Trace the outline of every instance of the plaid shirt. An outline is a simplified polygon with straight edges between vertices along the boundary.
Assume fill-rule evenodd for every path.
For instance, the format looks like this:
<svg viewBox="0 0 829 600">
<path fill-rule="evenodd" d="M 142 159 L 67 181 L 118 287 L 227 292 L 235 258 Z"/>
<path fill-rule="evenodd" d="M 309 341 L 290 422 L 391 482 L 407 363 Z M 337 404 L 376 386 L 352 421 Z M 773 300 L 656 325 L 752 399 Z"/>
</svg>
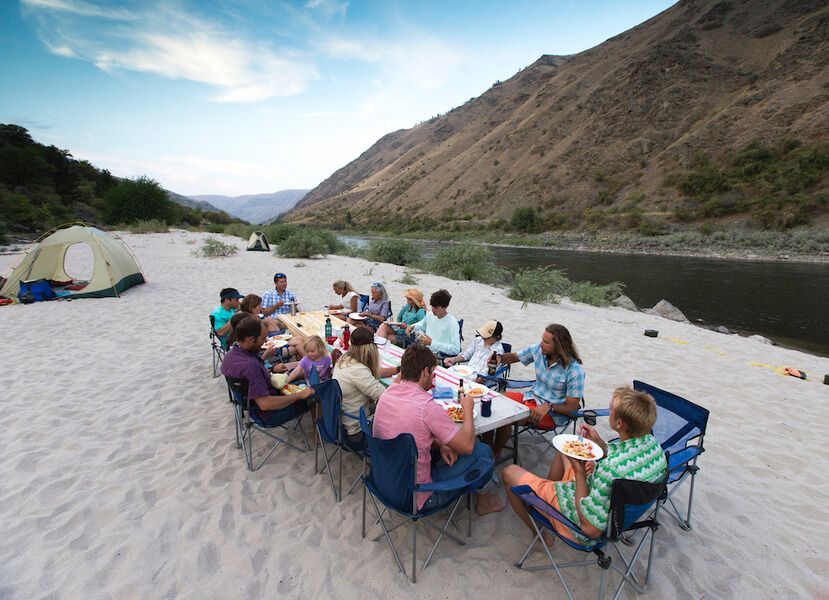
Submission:
<svg viewBox="0 0 829 600">
<path fill-rule="evenodd" d="M 581 364 L 572 359 L 566 369 L 558 361 L 551 366 L 547 367 L 547 359 L 542 353 L 540 344 L 521 349 L 517 354 L 521 363 L 525 365 L 534 363 L 536 375 L 536 381 L 533 388 L 533 393 L 536 398 L 549 404 L 562 404 L 567 397 L 583 398 L 585 375 Z"/>
<path fill-rule="evenodd" d="M 275 312 L 279 314 L 290 314 L 290 306 L 287 305 L 291 302 L 296 302 L 296 297 L 291 291 L 286 289 L 284 293 L 281 294 L 274 288 L 264 293 L 262 297 L 262 308 L 269 308 L 275 305 L 280 301 L 284 302 L 283 306 L 279 307 Z"/>
</svg>

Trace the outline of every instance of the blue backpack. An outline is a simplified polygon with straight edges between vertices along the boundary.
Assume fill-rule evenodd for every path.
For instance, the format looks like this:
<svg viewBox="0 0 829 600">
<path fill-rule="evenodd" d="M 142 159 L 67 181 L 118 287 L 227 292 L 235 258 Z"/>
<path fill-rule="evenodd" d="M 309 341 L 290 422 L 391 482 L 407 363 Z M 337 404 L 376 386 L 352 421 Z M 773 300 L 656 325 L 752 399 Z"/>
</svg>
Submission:
<svg viewBox="0 0 829 600">
<path fill-rule="evenodd" d="M 56 295 L 47 279 L 39 279 L 30 281 L 20 281 L 20 285 L 18 297 L 21 302 L 25 304 L 54 299 Z"/>
</svg>

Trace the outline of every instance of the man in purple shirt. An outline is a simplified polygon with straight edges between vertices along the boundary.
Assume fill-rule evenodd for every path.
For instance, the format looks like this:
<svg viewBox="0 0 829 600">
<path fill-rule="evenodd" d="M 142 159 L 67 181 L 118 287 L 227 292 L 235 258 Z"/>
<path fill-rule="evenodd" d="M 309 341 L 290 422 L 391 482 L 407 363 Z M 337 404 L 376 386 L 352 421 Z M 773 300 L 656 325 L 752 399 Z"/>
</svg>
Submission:
<svg viewBox="0 0 829 600">
<path fill-rule="evenodd" d="M 464 473 L 478 457 L 492 456 L 491 448 L 476 440 L 474 430 L 474 398 L 465 394 L 460 400 L 464 413 L 463 424 L 459 427 L 452 421 L 445 410 L 434 401 L 430 392 L 437 360 L 429 348 L 420 344 L 413 344 L 406 349 L 401 360 L 400 381 L 390 386 L 379 398 L 373 424 L 373 433 L 379 439 L 391 439 L 402 433 L 408 433 L 413 436 L 418 452 L 416 472 L 416 482 L 420 484 L 446 480 Z M 445 503 L 453 492 L 418 492 L 417 497 L 418 510 L 428 509 Z M 438 454 L 433 462 L 432 449 Z"/>
<path fill-rule="evenodd" d="M 270 374 L 257 353 L 267 337 L 268 330 L 263 321 L 253 317 L 247 317 L 236 326 L 237 342 L 225 356 L 221 369 L 224 376 L 248 380 L 248 396 L 252 401 L 251 412 L 264 426 L 278 426 L 301 415 L 308 410 L 308 403 L 306 399 L 314 395 L 313 387 L 306 388 L 295 394 L 281 395 L 270 385 Z"/>
</svg>

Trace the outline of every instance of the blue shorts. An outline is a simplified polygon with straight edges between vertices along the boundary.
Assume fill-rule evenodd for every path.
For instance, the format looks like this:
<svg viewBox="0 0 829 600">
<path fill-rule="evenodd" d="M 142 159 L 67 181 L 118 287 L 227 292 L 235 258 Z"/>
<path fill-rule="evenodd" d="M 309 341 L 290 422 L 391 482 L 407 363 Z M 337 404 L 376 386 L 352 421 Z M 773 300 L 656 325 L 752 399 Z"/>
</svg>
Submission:
<svg viewBox="0 0 829 600">
<path fill-rule="evenodd" d="M 292 404 L 281 409 L 273 410 L 261 410 L 257 408 L 251 408 L 250 412 L 251 420 L 263 427 L 276 427 L 296 418 L 308 411 L 308 404 L 306 400 L 298 400 Z"/>
<path fill-rule="evenodd" d="M 476 474 L 467 472 L 479 458 L 492 457 L 492 449 L 476 439 L 472 454 L 466 455 L 460 455 L 452 466 L 447 465 L 441 457 L 432 465 L 431 472 L 432 481 L 436 483 L 450 479 L 465 474 L 470 476 L 470 482 L 480 479 L 478 487 L 482 486 L 488 482 L 491 475 L 491 470 L 488 478 L 485 473 Z M 421 509 L 423 511 L 427 511 L 451 502 L 458 494 L 458 490 L 448 490 L 446 491 L 436 491 L 431 494 Z"/>
</svg>

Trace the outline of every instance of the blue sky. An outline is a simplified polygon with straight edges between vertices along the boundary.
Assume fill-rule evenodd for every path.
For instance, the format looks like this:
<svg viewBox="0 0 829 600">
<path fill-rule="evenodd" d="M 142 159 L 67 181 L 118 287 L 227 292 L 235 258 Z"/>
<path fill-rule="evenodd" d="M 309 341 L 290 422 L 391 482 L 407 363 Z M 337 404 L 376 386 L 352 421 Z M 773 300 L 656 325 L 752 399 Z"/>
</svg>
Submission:
<svg viewBox="0 0 829 600">
<path fill-rule="evenodd" d="M 590 48 L 670 7 L 670 0 L 356 1 L 188 0 L 0 0 L 0 122 L 24 125 L 37 141 L 67 149 L 76 157 L 124 177 L 147 175 L 182 194 L 243 194 L 312 187 L 356 157 L 385 133 L 410 126 L 455 107 L 535 61 L 541 54 L 571 54 Z"/>
</svg>

